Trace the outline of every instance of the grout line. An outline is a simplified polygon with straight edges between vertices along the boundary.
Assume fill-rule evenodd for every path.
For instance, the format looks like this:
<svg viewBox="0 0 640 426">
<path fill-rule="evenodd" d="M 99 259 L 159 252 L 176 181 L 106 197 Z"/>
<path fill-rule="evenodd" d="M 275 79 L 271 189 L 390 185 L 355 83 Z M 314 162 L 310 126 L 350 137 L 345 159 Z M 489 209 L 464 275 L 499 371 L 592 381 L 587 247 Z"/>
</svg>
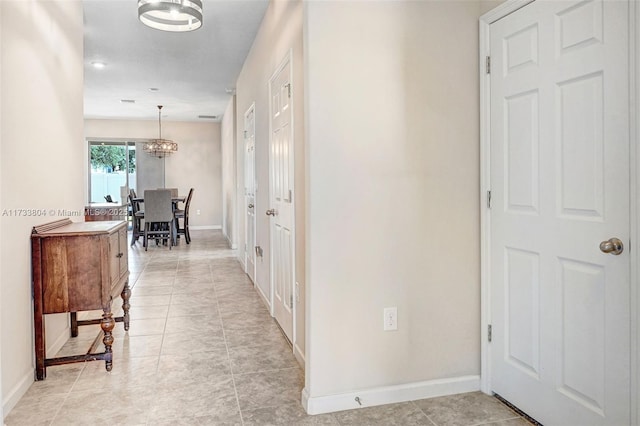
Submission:
<svg viewBox="0 0 640 426">
<path fill-rule="evenodd" d="M 497 399 L 500 403 L 512 410 L 517 415 L 533 425 L 538 426 L 542 426 L 542 424 L 538 422 L 534 419 L 504 398 L 498 394 L 494 393 L 493 397 Z"/>
<path fill-rule="evenodd" d="M 164 317 L 164 323 L 160 346 L 160 348 L 157 357 L 155 369 L 155 376 L 157 380 L 157 378 L 160 360 L 164 343 L 164 340 L 170 307 L 172 298 L 173 290 L 173 286 L 175 282 L 175 275 L 173 281 L 171 284 L 172 292 L 170 295 L 169 302 L 166 313 Z M 153 406 L 153 404 L 149 404 L 149 406 L 147 406 L 145 420 L 145 425 L 149 425 L 149 420 Z M 149 266 L 149 262 L 148 260 L 140 274 L 141 275 Z M 153 253 L 150 260 L 155 257 Z M 132 319 L 132 326 L 134 321 Z M 136 305 L 132 305 L 133 308 Z M 176 268 L 177 270 L 177 263 Z"/>
<path fill-rule="evenodd" d="M 522 419 L 522 417 L 520 416 L 513 416 L 515 417 L 503 418 L 505 419 L 494 420 L 478 423 L 476 423 L 470 426 L 480 426 L 493 425 L 497 423 L 498 422 L 503 422 L 518 419 Z"/>
<path fill-rule="evenodd" d="M 62 408 L 67 401 L 71 394 L 81 375 L 84 371 L 86 369 L 87 363 L 90 361 L 85 361 L 82 366 L 76 378 L 66 394 L 61 404 L 59 404 L 55 412 L 55 413 L 50 422 L 49 425 L 53 424 L 56 418 L 62 409 Z"/>
<path fill-rule="evenodd" d="M 241 423 L 244 426 L 244 420 L 240 404 L 239 399 L 237 388 L 235 380 L 235 376 L 231 362 L 231 358 L 224 325 L 220 312 L 219 300 L 218 300 L 216 288 L 216 280 L 214 280 L 213 273 L 211 269 L 211 265 L 209 263 L 209 271 L 211 278 L 213 282 L 213 289 L 216 302 L 216 307 L 218 315 L 218 318 L 220 322 L 226 351 L 227 351 L 227 360 L 231 376 L 239 414 Z"/>
<path fill-rule="evenodd" d="M 418 409 L 427 419 L 430 422 L 431 426 L 438 426 L 436 422 L 432 419 L 431 418 L 419 405 L 415 403 L 415 400 L 410 400 L 412 401 L 407 401 L 410 403 Z"/>
</svg>

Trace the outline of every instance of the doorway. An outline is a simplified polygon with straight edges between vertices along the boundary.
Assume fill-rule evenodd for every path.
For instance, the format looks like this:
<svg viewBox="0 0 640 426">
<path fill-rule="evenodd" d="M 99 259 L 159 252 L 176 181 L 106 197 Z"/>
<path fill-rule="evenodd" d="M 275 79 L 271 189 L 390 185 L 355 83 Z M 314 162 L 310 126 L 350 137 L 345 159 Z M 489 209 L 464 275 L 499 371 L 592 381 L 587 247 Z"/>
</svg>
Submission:
<svg viewBox="0 0 640 426">
<path fill-rule="evenodd" d="M 294 317 L 293 286 L 295 274 L 295 246 L 294 169 L 294 162 L 292 86 L 292 64 L 290 51 L 275 72 L 269 82 L 270 118 L 269 164 L 270 176 L 270 207 L 266 212 L 270 219 L 271 271 L 271 298 L 273 315 L 290 342 L 294 342 Z"/>
<path fill-rule="evenodd" d="M 486 207 L 483 211 L 483 313 L 484 332 L 483 363 L 484 391 L 496 393 L 544 424 L 631 424 L 632 395 L 632 314 L 637 307 L 632 301 L 630 241 L 631 231 L 631 157 L 630 123 L 629 3 L 600 1 L 572 2 L 535 2 L 523 6 L 512 1 L 481 18 L 481 51 L 487 57 L 482 78 L 483 195 Z"/>
<path fill-rule="evenodd" d="M 255 149 L 255 103 L 253 103 L 244 115 L 244 164 L 245 204 L 246 209 L 245 220 L 245 251 L 244 255 L 245 259 L 246 273 L 255 285 L 256 279 L 255 275 L 256 267 L 256 219 L 255 215 L 256 207 L 256 198 Z"/>
</svg>

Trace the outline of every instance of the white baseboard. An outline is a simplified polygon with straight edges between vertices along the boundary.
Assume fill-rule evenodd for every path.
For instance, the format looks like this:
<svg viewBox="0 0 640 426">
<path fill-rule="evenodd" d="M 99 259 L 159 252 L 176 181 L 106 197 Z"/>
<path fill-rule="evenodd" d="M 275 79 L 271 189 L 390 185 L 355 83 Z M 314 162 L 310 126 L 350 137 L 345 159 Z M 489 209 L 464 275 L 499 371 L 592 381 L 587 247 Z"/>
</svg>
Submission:
<svg viewBox="0 0 640 426">
<path fill-rule="evenodd" d="M 232 250 L 236 250 L 237 248 L 237 244 L 232 241 L 229 237 L 228 235 L 223 232 L 223 234 L 229 246 Z"/>
<path fill-rule="evenodd" d="M 305 357 L 303 352 L 300 347 L 296 344 L 293 345 L 293 352 L 296 359 L 303 370 L 305 369 Z"/>
<path fill-rule="evenodd" d="M 63 330 L 53 342 L 53 343 L 46 348 L 46 357 L 50 358 L 54 357 L 60 350 L 68 340 L 70 337 L 70 327 L 68 326 Z"/>
<path fill-rule="evenodd" d="M 271 310 L 271 306 L 270 299 L 263 293 L 261 288 L 260 287 L 260 286 L 254 284 L 254 287 L 263 301 L 263 302 L 271 314 L 272 314 Z"/>
<path fill-rule="evenodd" d="M 301 402 L 307 413 L 313 415 L 381 405 L 449 395 L 453 394 L 470 392 L 479 390 L 480 376 L 474 375 L 442 379 L 375 388 L 341 394 L 316 397 L 309 397 L 307 389 L 303 389 Z M 355 400 L 357 396 L 362 406 Z"/>
<path fill-rule="evenodd" d="M 4 417 L 8 416 L 11 411 L 17 404 L 20 400 L 26 393 L 30 387 L 34 382 L 35 373 L 33 368 L 25 373 L 18 383 L 13 389 L 9 391 L 7 396 L 3 399 L 2 404 L 2 409 Z"/>
<path fill-rule="evenodd" d="M 188 227 L 192 230 L 221 230 L 223 226 L 219 225 L 201 225 L 197 226 L 191 225 Z"/>
</svg>

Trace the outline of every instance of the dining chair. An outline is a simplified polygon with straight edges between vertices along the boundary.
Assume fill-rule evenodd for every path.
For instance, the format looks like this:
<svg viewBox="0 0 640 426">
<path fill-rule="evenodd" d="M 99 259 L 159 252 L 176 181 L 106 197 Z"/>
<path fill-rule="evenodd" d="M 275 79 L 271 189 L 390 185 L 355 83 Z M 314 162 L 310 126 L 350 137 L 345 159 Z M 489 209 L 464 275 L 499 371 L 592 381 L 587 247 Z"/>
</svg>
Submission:
<svg viewBox="0 0 640 426">
<path fill-rule="evenodd" d="M 187 197 L 184 210 L 178 209 L 174 211 L 174 215 L 176 220 L 177 232 L 177 236 L 184 235 L 186 243 L 189 244 L 191 240 L 189 230 L 189 211 L 191 199 L 195 188 L 191 188 Z M 181 228 L 179 224 L 179 219 L 183 219 L 183 225 Z"/>
<path fill-rule="evenodd" d="M 174 243 L 174 217 L 171 198 L 171 192 L 165 189 L 161 190 L 144 190 L 145 216 L 145 221 L 143 243 L 147 252 L 149 238 L 168 241 L 169 250 Z"/>
<path fill-rule="evenodd" d="M 179 193 L 178 188 L 156 188 L 159 189 L 159 190 L 162 189 L 170 190 L 172 198 L 176 198 L 179 197 Z"/>
<path fill-rule="evenodd" d="M 129 201 L 131 209 L 132 215 L 132 232 L 131 247 L 138 241 L 139 237 L 143 234 L 141 226 L 142 222 L 144 218 L 144 212 L 141 208 L 141 203 L 138 201 L 134 201 L 137 197 L 134 189 L 130 189 L 129 194 Z"/>
</svg>

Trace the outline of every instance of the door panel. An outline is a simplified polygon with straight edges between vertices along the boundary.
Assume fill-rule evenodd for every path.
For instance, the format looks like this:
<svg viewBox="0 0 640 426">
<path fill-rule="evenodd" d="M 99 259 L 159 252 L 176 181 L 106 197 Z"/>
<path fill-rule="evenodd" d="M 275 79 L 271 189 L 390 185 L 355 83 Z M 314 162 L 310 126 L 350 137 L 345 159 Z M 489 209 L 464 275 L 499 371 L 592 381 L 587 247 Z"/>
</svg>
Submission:
<svg viewBox="0 0 640 426">
<path fill-rule="evenodd" d="M 255 159 L 255 107 L 253 104 L 245 114 L 244 119 L 245 162 L 244 166 L 245 198 L 245 206 L 246 210 L 245 221 L 245 257 L 246 273 L 255 284 L 256 265 L 255 261 L 256 255 L 256 220 L 255 216 L 256 206 L 256 196 Z"/>
<path fill-rule="evenodd" d="M 627 250 L 617 257 L 600 251 L 599 243 L 614 236 L 629 242 L 629 114 L 627 1 L 535 1 L 490 25 L 491 75 L 491 253 L 491 389 L 545 425 L 629 424 L 630 391 L 629 256 Z"/>
<path fill-rule="evenodd" d="M 294 160 L 293 153 L 291 95 L 290 63 L 287 59 L 279 68 L 270 82 L 271 106 L 270 169 L 271 233 L 271 264 L 273 303 L 273 314 L 290 341 L 293 341 L 293 318 L 294 252 L 294 233 L 293 174 Z"/>
</svg>

